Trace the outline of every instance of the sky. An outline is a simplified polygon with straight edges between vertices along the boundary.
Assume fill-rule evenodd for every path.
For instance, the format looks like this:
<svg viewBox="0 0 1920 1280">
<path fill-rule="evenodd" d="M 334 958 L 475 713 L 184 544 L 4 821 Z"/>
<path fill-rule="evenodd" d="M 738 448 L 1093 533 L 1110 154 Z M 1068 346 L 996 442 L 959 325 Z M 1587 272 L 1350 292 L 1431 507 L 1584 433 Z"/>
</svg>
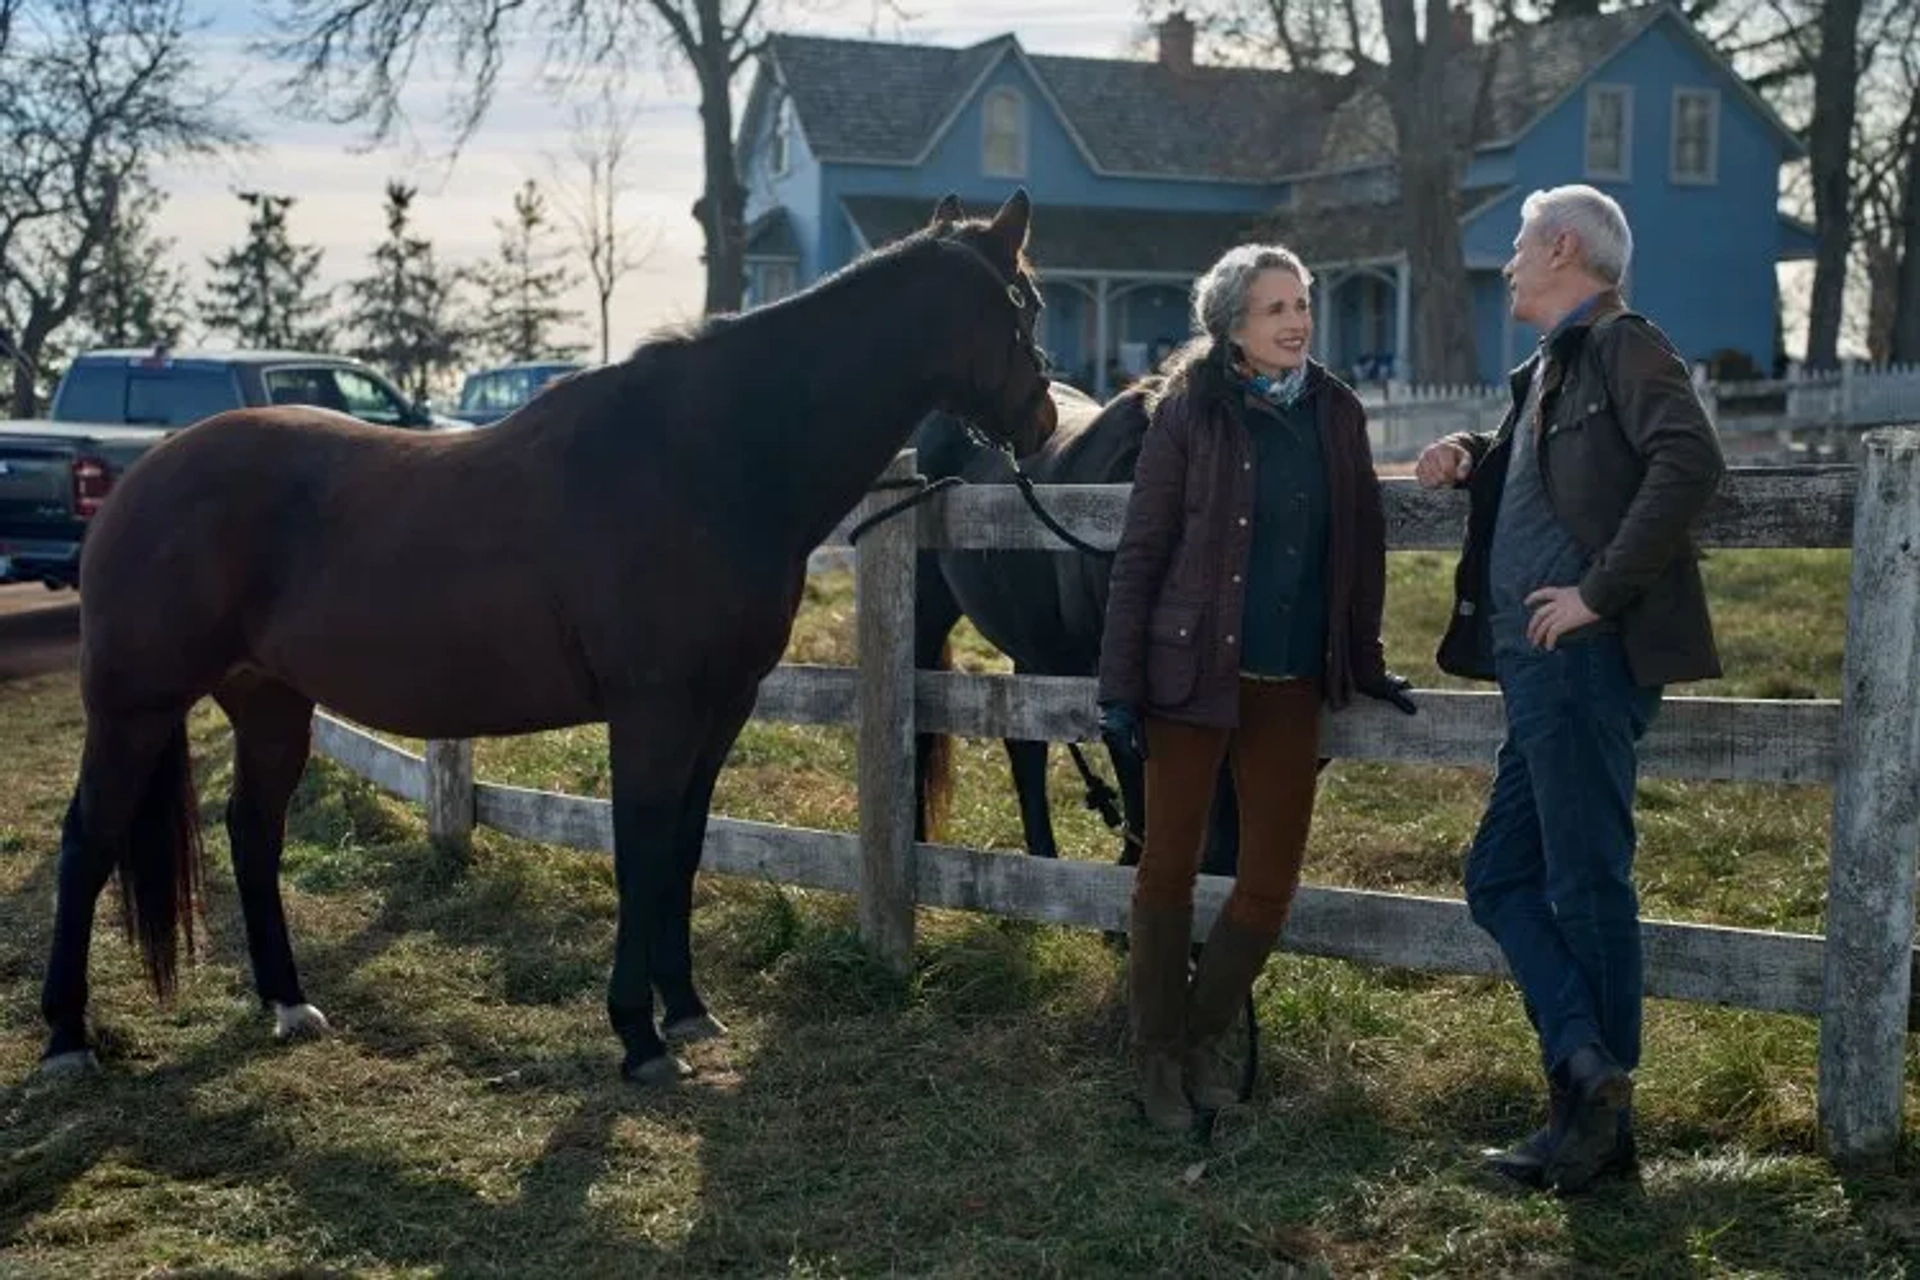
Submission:
<svg viewBox="0 0 1920 1280">
<path fill-rule="evenodd" d="M 241 242 L 248 212 L 234 193 L 258 189 L 296 197 L 289 219 L 293 239 L 323 248 L 322 278 L 334 284 L 365 272 L 367 255 L 383 234 L 384 186 L 393 177 L 419 185 L 415 221 L 443 261 L 463 264 L 494 254 L 513 191 L 527 178 L 538 179 L 555 202 L 554 174 L 570 172 L 571 100 L 538 82 L 537 50 L 508 62 L 494 106 L 456 157 L 445 119 L 447 81 L 438 67 L 419 77 L 405 96 L 409 123 L 393 142 L 372 147 L 363 128 L 299 120 L 278 103 L 272 82 L 285 71 L 249 54 L 249 43 L 272 34 L 258 5 L 249 0 L 217 0 L 199 8 L 208 25 L 193 46 L 228 107 L 255 136 L 253 150 L 212 160 L 166 166 L 156 176 L 169 197 L 157 229 L 173 239 L 197 297 L 207 259 Z M 624 220 L 653 250 L 639 269 L 622 280 L 611 303 L 614 358 L 659 325 L 697 317 L 703 294 L 699 229 L 689 212 L 702 187 L 697 96 L 690 77 L 661 70 L 642 77 L 631 95 L 634 182 L 623 203 Z M 836 7 L 816 0 L 775 22 L 782 30 L 960 45 L 1014 30 L 1029 51 L 1119 57 L 1145 33 L 1134 0 L 913 0 L 887 6 L 876 24 L 873 0 L 856 0 Z M 592 294 L 583 286 L 571 302 L 590 317 Z M 597 342 L 590 320 L 583 320 L 576 338 Z M 188 330 L 187 341 L 218 346 L 218 339 Z M 737 81 L 736 103 L 742 99 L 751 76 L 744 71 Z"/>
</svg>

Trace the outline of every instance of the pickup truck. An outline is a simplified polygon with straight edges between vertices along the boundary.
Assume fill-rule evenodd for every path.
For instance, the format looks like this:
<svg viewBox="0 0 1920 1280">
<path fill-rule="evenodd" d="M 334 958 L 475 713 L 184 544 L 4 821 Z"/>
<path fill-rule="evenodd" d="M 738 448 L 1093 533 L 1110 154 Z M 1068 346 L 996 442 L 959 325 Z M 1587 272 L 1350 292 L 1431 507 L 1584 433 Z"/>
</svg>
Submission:
<svg viewBox="0 0 1920 1280">
<path fill-rule="evenodd" d="M 469 424 L 439 416 L 407 398 L 370 366 L 348 357 L 297 352 L 260 351 L 176 354 L 163 350 L 96 350 L 77 357 L 60 382 L 46 420 L 0 422 L 0 583 L 41 582 L 51 589 L 77 586 L 80 550 L 86 527 L 125 468 L 165 435 L 228 408 L 272 404 L 311 404 L 332 408 L 380 425 L 420 430 L 471 430 Z"/>
</svg>

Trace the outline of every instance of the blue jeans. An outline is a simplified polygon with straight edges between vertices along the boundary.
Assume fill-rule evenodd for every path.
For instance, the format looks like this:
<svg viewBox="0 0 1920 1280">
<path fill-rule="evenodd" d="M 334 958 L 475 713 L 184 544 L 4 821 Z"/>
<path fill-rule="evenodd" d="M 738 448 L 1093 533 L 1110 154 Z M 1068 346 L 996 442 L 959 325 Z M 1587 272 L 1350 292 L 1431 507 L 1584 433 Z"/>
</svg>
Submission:
<svg viewBox="0 0 1920 1280">
<path fill-rule="evenodd" d="M 1636 840 L 1633 816 L 1638 741 L 1658 710 L 1661 690 L 1634 686 L 1618 634 L 1601 634 L 1562 643 L 1557 649 L 1500 653 L 1495 670 L 1505 701 L 1507 735 L 1499 750 L 1491 797 L 1466 861 L 1465 890 L 1472 919 L 1498 941 L 1540 1038 L 1543 1065 L 1551 1076 L 1580 1047 L 1597 1041 L 1628 1071 L 1639 1061 L 1643 988 L 1638 902 L 1631 873 Z"/>
</svg>

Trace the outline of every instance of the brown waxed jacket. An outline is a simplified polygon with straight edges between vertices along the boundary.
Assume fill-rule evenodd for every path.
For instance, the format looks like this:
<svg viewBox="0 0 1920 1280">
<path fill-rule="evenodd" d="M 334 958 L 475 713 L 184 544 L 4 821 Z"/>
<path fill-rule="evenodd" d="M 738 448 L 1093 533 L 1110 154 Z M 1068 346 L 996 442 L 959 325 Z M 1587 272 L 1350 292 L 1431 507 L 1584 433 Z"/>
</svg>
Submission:
<svg viewBox="0 0 1920 1280">
<path fill-rule="evenodd" d="M 1225 351 L 1204 342 L 1194 347 L 1169 375 L 1153 407 L 1111 573 L 1100 664 L 1099 699 L 1132 705 L 1158 717 L 1218 727 L 1238 725 L 1240 638 L 1250 552 L 1256 476 L 1254 444 L 1232 398 L 1245 393 L 1227 369 Z M 1310 371 L 1329 489 L 1325 699 L 1335 709 L 1348 704 L 1357 684 L 1376 682 L 1385 674 L 1380 629 L 1385 590 L 1384 523 L 1379 484 L 1373 469 L 1364 409 L 1350 388 L 1316 364 Z"/>
<path fill-rule="evenodd" d="M 1593 559 L 1578 589 L 1590 610 L 1617 621 L 1632 674 L 1641 687 L 1717 677 L 1721 671 L 1690 528 L 1719 485 L 1725 467 L 1717 436 L 1678 354 L 1664 334 L 1609 291 L 1589 315 L 1569 326 L 1509 376 L 1513 402 L 1499 431 L 1448 436 L 1473 459 L 1466 485 L 1472 498 L 1464 549 L 1457 571 L 1454 616 L 1438 651 L 1438 666 L 1453 675 L 1494 678 L 1488 599 L 1490 549 L 1513 437 L 1538 363 L 1545 359 L 1537 456 L 1546 493 L 1560 522 Z"/>
</svg>

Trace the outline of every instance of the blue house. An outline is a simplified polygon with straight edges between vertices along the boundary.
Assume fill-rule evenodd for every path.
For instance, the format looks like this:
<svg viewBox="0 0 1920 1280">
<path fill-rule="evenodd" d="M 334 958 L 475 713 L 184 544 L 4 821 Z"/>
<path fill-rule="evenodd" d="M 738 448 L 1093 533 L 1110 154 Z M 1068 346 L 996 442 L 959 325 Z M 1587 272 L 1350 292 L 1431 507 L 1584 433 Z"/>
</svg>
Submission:
<svg viewBox="0 0 1920 1280">
<path fill-rule="evenodd" d="M 1155 61 L 1029 55 L 1012 34 L 960 49 L 778 34 L 766 44 L 742 114 L 738 154 L 748 200 L 748 305 L 782 296 L 925 224 L 936 199 L 950 190 L 984 213 L 1021 183 L 1037 202 L 1031 247 L 1047 300 L 1043 338 L 1063 376 L 1102 396 L 1187 336 L 1190 283 L 1226 247 L 1253 238 L 1289 243 L 1315 271 L 1318 358 L 1357 377 L 1406 377 L 1412 365 L 1411 282 L 1401 237 L 1392 121 L 1378 78 L 1195 65 L 1193 24 L 1177 12 L 1160 24 Z M 1675 9 L 1665 4 L 1525 28 L 1495 41 L 1476 41 L 1464 13 L 1449 89 L 1461 132 L 1475 140 L 1461 190 L 1461 232 L 1473 293 L 1479 378 L 1494 383 L 1530 349 L 1537 335 L 1509 319 L 1500 268 L 1509 255 L 1522 201 L 1532 189 L 1586 180 L 1619 198 L 1637 233 L 1629 301 L 1655 318 L 1689 358 L 1773 365 L 1777 344 L 1777 262 L 1812 256 L 1812 232 L 1778 211 L 1780 165 L 1803 154 L 1802 144 Z"/>
</svg>

